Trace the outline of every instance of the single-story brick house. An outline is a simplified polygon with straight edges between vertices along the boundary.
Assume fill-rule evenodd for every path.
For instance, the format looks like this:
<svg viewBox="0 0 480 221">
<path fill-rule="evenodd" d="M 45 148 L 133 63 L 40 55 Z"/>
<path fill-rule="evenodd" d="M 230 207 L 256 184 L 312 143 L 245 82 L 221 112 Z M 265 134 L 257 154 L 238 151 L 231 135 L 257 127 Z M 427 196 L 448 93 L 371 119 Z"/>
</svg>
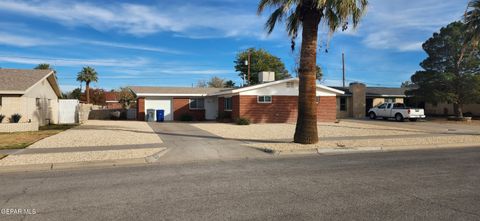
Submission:
<svg viewBox="0 0 480 221">
<path fill-rule="evenodd" d="M 241 117 L 247 118 L 254 123 L 274 123 L 295 122 L 297 117 L 298 83 L 298 78 L 290 78 L 292 79 L 279 80 L 241 88 L 191 88 L 169 87 L 151 87 L 133 86 L 129 88 L 137 95 L 137 119 L 143 121 L 148 119 L 148 110 L 165 110 L 165 120 L 180 120 L 183 115 L 190 115 L 194 120 L 237 119 Z M 336 96 L 345 92 L 333 88 L 321 85 L 317 85 L 317 105 L 318 121 L 328 122 L 332 122 L 336 120 Z M 156 120 L 155 116 L 151 115 L 150 120 Z"/>
<path fill-rule="evenodd" d="M 61 92 L 59 88 L 54 70 L 39 70 L 17 69 L 0 69 L 0 114 L 5 115 L 4 123 L 9 122 L 10 115 L 18 113 L 22 116 L 19 122 L 37 122 L 41 126 L 51 123 L 58 123 L 58 98 L 61 97 Z"/>
</svg>

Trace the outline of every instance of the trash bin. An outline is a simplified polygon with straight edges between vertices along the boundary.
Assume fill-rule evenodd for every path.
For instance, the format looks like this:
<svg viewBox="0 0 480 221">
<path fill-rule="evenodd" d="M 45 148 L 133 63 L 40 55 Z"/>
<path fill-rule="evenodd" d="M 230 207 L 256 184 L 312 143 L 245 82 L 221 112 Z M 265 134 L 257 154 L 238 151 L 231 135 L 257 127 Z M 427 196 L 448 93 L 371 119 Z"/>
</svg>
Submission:
<svg viewBox="0 0 480 221">
<path fill-rule="evenodd" d="M 153 109 L 147 109 L 147 119 L 145 119 L 149 122 L 154 122 L 155 120 L 155 110 Z"/>
<path fill-rule="evenodd" d="M 163 122 L 164 120 L 164 110 L 156 110 L 156 121 L 159 122 Z"/>
</svg>

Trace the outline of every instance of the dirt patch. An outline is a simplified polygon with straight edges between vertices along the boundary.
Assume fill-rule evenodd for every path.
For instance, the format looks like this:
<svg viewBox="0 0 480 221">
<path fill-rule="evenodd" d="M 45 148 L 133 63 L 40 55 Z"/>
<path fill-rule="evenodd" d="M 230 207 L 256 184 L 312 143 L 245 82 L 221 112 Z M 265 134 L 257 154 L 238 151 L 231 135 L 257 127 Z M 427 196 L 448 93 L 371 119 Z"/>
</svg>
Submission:
<svg viewBox="0 0 480 221">
<path fill-rule="evenodd" d="M 50 126 L 46 126 L 40 127 L 39 131 L 26 132 L 8 133 L 0 133 L 0 140 L 2 141 L 0 144 L 0 149 L 19 149 L 24 148 L 40 140 L 50 136 L 54 135 L 71 128 L 75 125 L 52 125 Z"/>
</svg>

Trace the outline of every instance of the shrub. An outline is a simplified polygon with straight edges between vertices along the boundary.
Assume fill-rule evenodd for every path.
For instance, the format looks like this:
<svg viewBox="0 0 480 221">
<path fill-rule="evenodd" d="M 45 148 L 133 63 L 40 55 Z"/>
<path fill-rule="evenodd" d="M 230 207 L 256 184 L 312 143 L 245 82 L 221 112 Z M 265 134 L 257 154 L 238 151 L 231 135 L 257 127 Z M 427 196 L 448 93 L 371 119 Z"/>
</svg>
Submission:
<svg viewBox="0 0 480 221">
<path fill-rule="evenodd" d="M 181 121 L 193 121 L 193 117 L 191 115 L 187 114 L 182 114 L 180 118 Z"/>
<path fill-rule="evenodd" d="M 0 114 L 0 124 L 2 122 L 5 117 L 5 115 Z"/>
<path fill-rule="evenodd" d="M 16 113 L 16 114 L 11 115 L 10 122 L 13 123 L 18 123 L 20 120 L 22 116 L 20 114 Z"/>
<path fill-rule="evenodd" d="M 250 124 L 250 120 L 246 118 L 242 118 L 242 117 L 238 119 L 237 119 L 236 123 L 238 124 L 236 125 L 248 125 Z"/>
</svg>

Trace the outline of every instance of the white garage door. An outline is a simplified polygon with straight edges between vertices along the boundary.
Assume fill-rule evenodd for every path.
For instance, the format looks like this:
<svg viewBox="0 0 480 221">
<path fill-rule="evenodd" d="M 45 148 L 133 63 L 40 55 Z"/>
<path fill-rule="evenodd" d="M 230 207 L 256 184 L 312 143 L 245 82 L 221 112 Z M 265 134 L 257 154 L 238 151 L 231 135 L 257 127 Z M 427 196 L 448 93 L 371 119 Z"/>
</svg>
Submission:
<svg viewBox="0 0 480 221">
<path fill-rule="evenodd" d="M 173 120 L 172 107 L 172 99 L 170 98 L 151 98 L 147 97 L 145 100 L 145 113 L 146 115 L 149 109 L 160 110 L 162 110 L 166 111 L 164 112 L 165 116 L 164 117 L 165 121 L 169 121 Z M 155 117 L 155 122 L 156 120 L 156 115 Z M 147 115 L 146 118 L 144 119 L 147 119 Z"/>
</svg>

